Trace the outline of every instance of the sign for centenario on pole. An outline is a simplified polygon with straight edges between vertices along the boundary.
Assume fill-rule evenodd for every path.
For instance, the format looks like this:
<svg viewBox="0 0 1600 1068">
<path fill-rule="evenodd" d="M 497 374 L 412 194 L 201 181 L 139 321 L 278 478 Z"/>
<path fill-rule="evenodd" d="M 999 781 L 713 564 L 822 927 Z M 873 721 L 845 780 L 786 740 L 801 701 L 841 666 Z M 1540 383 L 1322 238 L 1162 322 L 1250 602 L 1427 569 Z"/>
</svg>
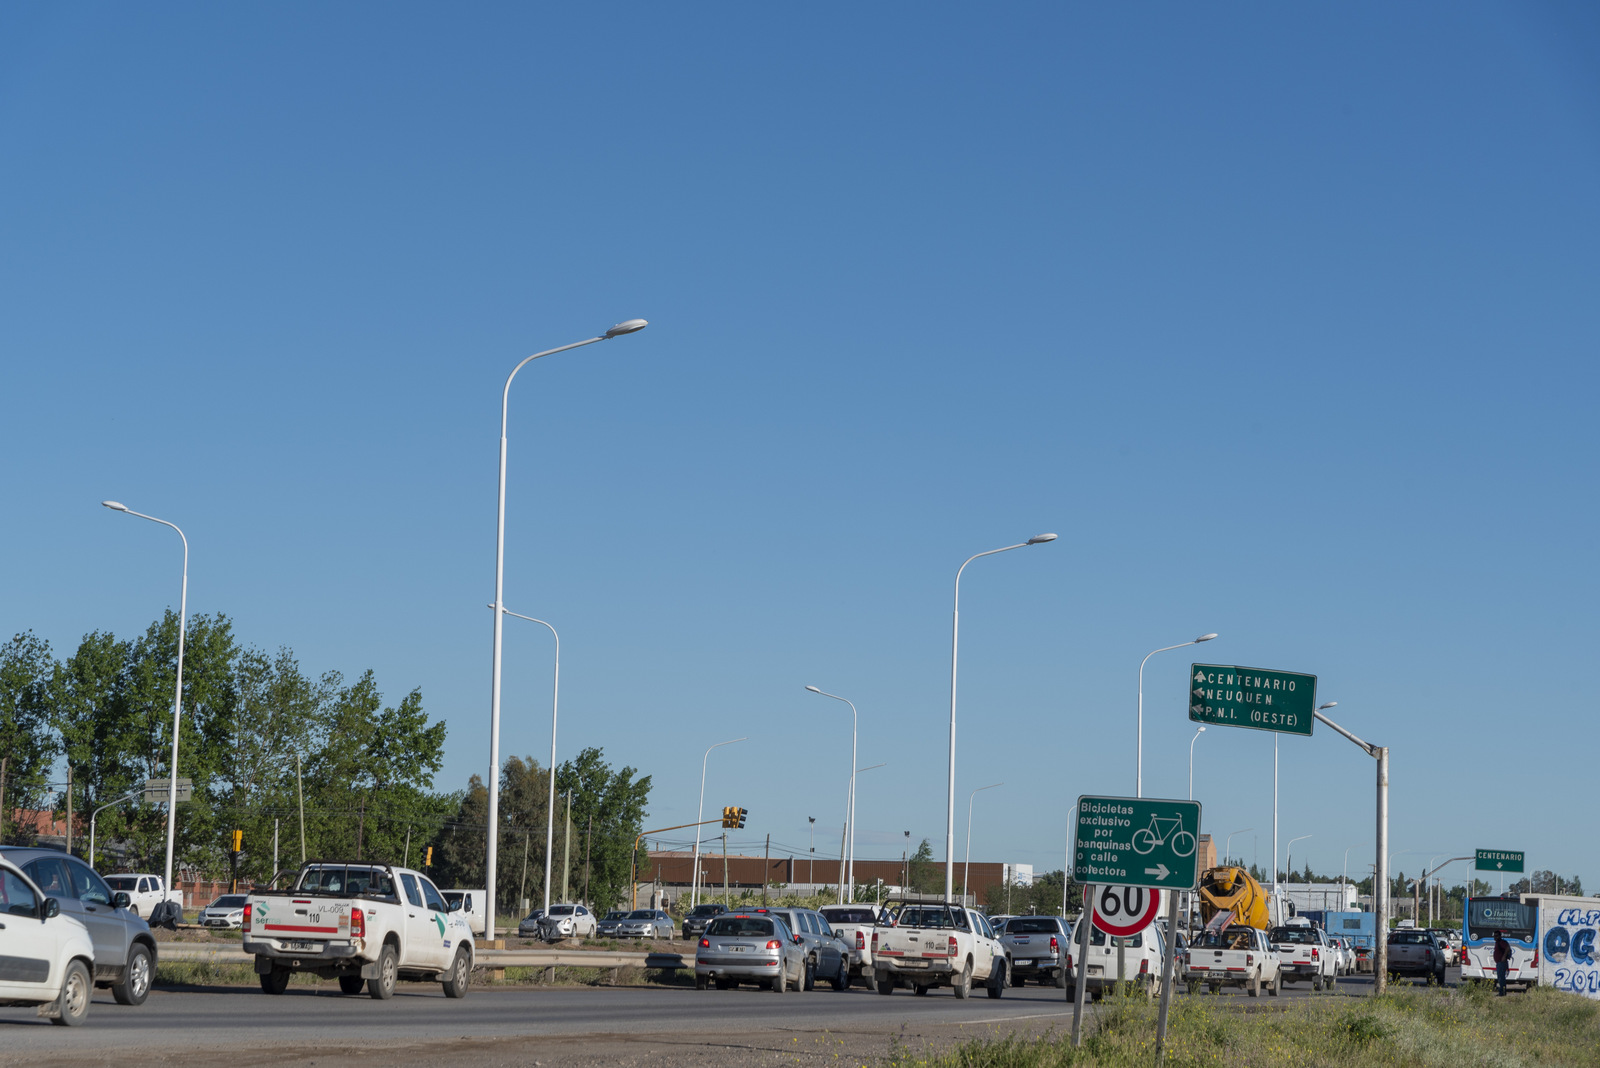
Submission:
<svg viewBox="0 0 1600 1068">
<path fill-rule="evenodd" d="M 1232 726 L 1308 736 L 1312 735 L 1315 718 L 1317 676 L 1277 670 L 1227 665 L 1193 664 L 1190 671 L 1189 719 L 1199 723 Z"/>
<path fill-rule="evenodd" d="M 1525 854 L 1521 851 L 1509 851 L 1476 849 L 1475 854 L 1475 870 L 1520 873 L 1524 872 Z"/>
</svg>

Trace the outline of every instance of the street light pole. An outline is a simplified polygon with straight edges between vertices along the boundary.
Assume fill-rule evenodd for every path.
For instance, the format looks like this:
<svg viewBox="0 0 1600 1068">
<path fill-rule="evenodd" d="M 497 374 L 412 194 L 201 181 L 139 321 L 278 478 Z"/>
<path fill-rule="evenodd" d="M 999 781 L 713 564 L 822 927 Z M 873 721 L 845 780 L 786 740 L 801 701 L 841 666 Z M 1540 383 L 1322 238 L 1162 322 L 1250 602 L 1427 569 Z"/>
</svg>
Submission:
<svg viewBox="0 0 1600 1068">
<path fill-rule="evenodd" d="M 1388 873 L 1388 791 L 1389 781 L 1388 748 L 1376 746 L 1366 742 L 1322 715 L 1322 710 L 1334 706 L 1336 701 L 1321 705 L 1314 716 L 1372 756 L 1376 762 L 1376 850 L 1373 900 L 1374 922 L 1374 993 L 1383 994 L 1387 987 L 1387 961 Z"/>
<path fill-rule="evenodd" d="M 1292 847 L 1295 842 L 1314 836 L 1315 835 L 1309 834 L 1290 839 L 1286 847 L 1286 873 L 1289 877 L 1288 881 L 1292 882 L 1293 873 L 1292 866 Z"/>
<path fill-rule="evenodd" d="M 975 789 L 969 796 L 969 813 L 963 877 L 963 905 L 968 891 L 968 884 L 970 872 L 970 851 L 972 832 L 972 819 L 973 803 L 976 793 L 1003 786 L 1003 782 Z"/>
<path fill-rule="evenodd" d="M 946 856 L 944 890 L 944 902 L 951 903 L 953 894 L 953 854 L 955 787 L 957 667 L 959 630 L 959 596 L 961 575 L 967 565 L 979 558 L 1033 545 L 1046 543 L 1056 540 L 1058 535 L 1054 533 L 1043 533 L 1030 538 L 1025 542 L 974 554 L 961 565 L 955 576 L 953 607 L 948 770 Z"/>
<path fill-rule="evenodd" d="M 179 632 L 173 718 L 173 732 L 168 804 L 166 848 L 163 889 L 169 894 L 173 887 L 173 875 L 176 809 L 178 786 L 178 760 L 181 719 L 181 705 L 186 626 L 187 569 L 189 549 L 186 537 L 181 529 L 174 523 L 135 511 L 117 501 L 102 501 L 104 507 L 170 527 L 178 533 L 183 544 L 183 566 L 180 599 Z"/>
<path fill-rule="evenodd" d="M 539 358 L 638 331 L 648 325 L 644 319 L 631 319 L 618 324 L 599 336 L 533 354 L 515 366 L 506 380 L 502 398 L 502 425 L 499 446 L 499 460 L 494 613 L 492 659 L 490 746 L 490 764 L 488 783 L 488 818 L 486 852 L 486 938 L 492 942 L 495 938 L 499 795 L 499 735 L 502 665 L 503 595 L 509 389 L 517 373 L 530 362 Z"/>
<path fill-rule="evenodd" d="M 1136 797 L 1142 797 L 1142 676 L 1145 664 L 1150 658 L 1158 653 L 1177 649 L 1209 641 L 1218 637 L 1218 633 L 1208 633 L 1186 642 L 1154 650 L 1147 654 L 1141 662 L 1138 674 L 1138 706 L 1136 752 Z"/>
<path fill-rule="evenodd" d="M 846 884 L 848 888 L 843 895 L 844 904 L 852 902 L 854 882 L 853 864 L 855 848 L 855 814 L 858 719 L 856 707 L 848 699 L 821 690 L 813 685 L 806 685 L 805 690 L 846 703 L 852 712 L 852 741 L 851 772 L 846 819 L 848 834 L 846 869 Z"/>
<path fill-rule="evenodd" d="M 91 868 L 95 865 L 96 822 L 98 813 L 106 808 L 117 805 L 132 799 L 139 791 L 133 790 L 93 810 L 91 817 L 91 835 L 89 848 L 88 861 Z"/>
<path fill-rule="evenodd" d="M 555 800 L 556 741 L 559 699 L 559 663 L 560 645 L 559 634 L 549 622 L 502 608 L 504 614 L 543 625 L 551 632 L 555 642 L 553 695 L 552 700 L 552 729 L 549 766 L 548 765 L 549 793 L 547 808 L 547 836 L 544 866 L 543 906 L 547 915 L 550 907 L 553 845 L 553 819 Z"/>
<path fill-rule="evenodd" d="M 1193 801 L 1193 775 L 1194 745 L 1201 733 L 1205 733 L 1206 725 L 1202 724 L 1197 727 L 1196 732 L 1191 741 L 1189 760 L 1189 792 L 1188 799 Z"/>
<path fill-rule="evenodd" d="M 1225 838 L 1224 863 L 1231 863 L 1231 838 L 1237 834 L 1253 832 L 1255 828 L 1247 828 L 1232 832 Z"/>
<path fill-rule="evenodd" d="M 703 757 L 699 805 L 697 809 L 696 839 L 694 848 L 693 875 L 691 890 L 691 907 L 698 905 L 698 890 L 700 879 L 699 861 L 701 838 L 701 829 L 700 824 L 703 820 L 703 803 L 707 764 L 710 752 L 715 748 L 744 741 L 746 737 L 716 743 L 708 747 Z"/>
</svg>

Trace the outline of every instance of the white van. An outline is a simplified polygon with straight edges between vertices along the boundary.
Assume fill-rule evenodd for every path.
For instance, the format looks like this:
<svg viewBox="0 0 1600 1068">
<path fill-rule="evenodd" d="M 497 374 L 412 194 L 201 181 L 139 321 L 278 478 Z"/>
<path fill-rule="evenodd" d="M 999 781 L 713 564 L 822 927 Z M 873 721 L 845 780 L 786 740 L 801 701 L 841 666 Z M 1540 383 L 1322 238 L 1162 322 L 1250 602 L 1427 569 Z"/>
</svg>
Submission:
<svg viewBox="0 0 1600 1068">
<path fill-rule="evenodd" d="M 466 920 L 472 933 L 481 936 L 487 935 L 486 890 L 454 889 L 439 891 L 452 912 L 457 910 Z"/>
<path fill-rule="evenodd" d="M 1148 997 L 1159 995 L 1165 945 L 1161 930 L 1153 922 L 1140 933 L 1122 937 L 1109 937 L 1097 928 L 1091 927 L 1087 961 L 1086 992 L 1097 1000 L 1120 979 L 1132 984 L 1134 989 Z M 1075 981 L 1076 956 L 1082 953 L 1081 934 L 1074 925 L 1068 960 L 1068 970 Z M 1088 921 L 1086 916 L 1078 922 Z"/>
</svg>

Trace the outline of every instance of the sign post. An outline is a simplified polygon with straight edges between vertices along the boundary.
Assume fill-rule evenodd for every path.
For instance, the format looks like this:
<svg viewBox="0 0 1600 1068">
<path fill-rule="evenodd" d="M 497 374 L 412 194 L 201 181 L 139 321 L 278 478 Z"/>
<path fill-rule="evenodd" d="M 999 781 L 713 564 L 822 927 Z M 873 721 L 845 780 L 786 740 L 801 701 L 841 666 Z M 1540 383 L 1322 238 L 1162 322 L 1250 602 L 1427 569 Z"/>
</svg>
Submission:
<svg viewBox="0 0 1600 1068">
<path fill-rule="evenodd" d="M 1080 796 L 1076 806 L 1072 878 L 1084 887 L 1084 907 L 1080 919 L 1076 973 L 1073 1045 L 1081 1045 L 1081 1016 L 1085 996 L 1091 926 L 1118 938 L 1140 932 L 1153 921 L 1159 909 L 1161 889 L 1167 891 L 1169 923 L 1162 969 L 1163 994 L 1158 1022 L 1158 1051 L 1164 1042 L 1175 951 L 1177 890 L 1194 890 L 1198 883 L 1198 834 L 1202 809 L 1199 802 L 1148 798 Z"/>
</svg>

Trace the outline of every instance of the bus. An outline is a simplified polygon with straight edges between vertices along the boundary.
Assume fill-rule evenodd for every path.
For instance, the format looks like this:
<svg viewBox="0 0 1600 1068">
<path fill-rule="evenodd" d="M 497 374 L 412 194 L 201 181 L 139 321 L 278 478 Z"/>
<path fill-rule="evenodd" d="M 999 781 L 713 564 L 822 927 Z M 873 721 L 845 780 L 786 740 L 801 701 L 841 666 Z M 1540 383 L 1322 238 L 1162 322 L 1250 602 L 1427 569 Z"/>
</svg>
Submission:
<svg viewBox="0 0 1600 1068">
<path fill-rule="evenodd" d="M 1468 897 L 1465 903 L 1461 977 L 1463 981 L 1478 979 L 1492 981 L 1496 979 L 1496 969 L 1493 959 L 1494 935 L 1498 929 L 1513 950 L 1507 974 L 1508 983 L 1513 982 L 1531 987 L 1537 985 L 1539 968 L 1537 945 L 1537 907 L 1512 896 Z"/>
</svg>

